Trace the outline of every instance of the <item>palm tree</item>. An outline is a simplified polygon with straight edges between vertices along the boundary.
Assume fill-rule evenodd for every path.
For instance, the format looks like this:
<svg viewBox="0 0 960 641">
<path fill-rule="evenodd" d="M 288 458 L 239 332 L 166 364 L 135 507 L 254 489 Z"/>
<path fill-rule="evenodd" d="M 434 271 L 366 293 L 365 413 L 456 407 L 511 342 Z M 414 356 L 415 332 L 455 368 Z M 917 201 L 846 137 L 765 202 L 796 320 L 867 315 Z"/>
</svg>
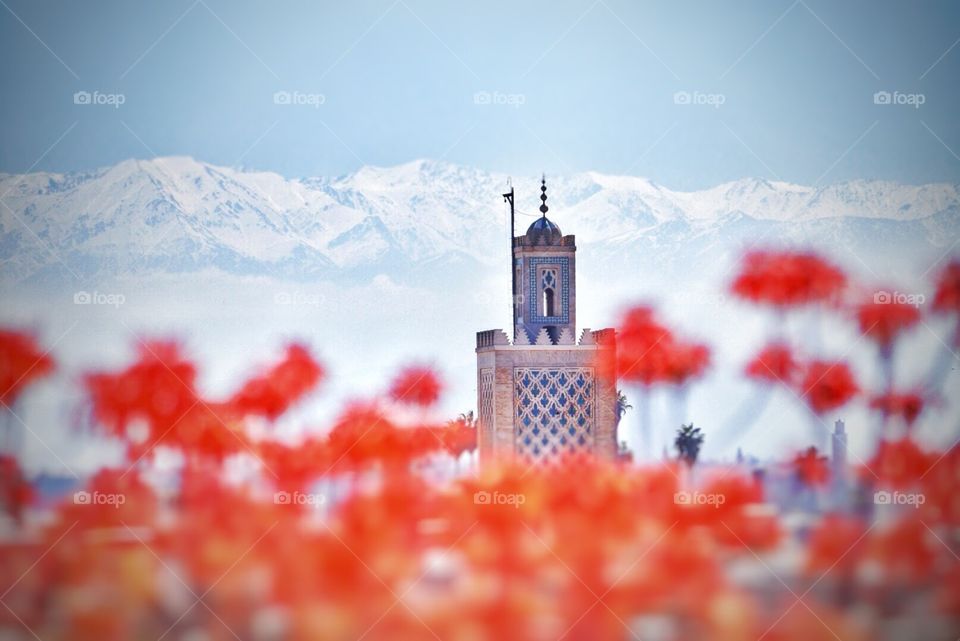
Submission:
<svg viewBox="0 0 960 641">
<path fill-rule="evenodd" d="M 674 443 L 677 450 L 679 459 L 683 461 L 691 467 L 695 464 L 705 437 L 700 428 L 695 428 L 692 423 L 688 425 L 682 425 L 678 431 Z"/>
<path fill-rule="evenodd" d="M 628 410 L 634 407 L 628 403 L 626 395 L 621 390 L 617 390 L 617 418 L 618 424 Z"/>
</svg>

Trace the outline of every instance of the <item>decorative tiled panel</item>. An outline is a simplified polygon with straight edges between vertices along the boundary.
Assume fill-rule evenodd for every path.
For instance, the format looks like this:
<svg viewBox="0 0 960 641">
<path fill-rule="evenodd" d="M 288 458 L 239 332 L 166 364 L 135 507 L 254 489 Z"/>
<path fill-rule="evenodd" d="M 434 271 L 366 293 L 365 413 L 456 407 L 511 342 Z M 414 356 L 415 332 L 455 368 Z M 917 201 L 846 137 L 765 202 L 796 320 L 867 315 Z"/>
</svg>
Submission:
<svg viewBox="0 0 960 641">
<path fill-rule="evenodd" d="M 478 419 L 481 429 L 487 430 L 492 429 L 493 424 L 494 402 L 494 369 L 483 369 L 480 373 L 480 382 L 478 412 Z"/>
<path fill-rule="evenodd" d="M 516 449 L 519 458 L 528 464 L 549 464 L 561 462 L 565 456 L 592 453 L 595 431 L 595 404 L 596 392 L 593 368 L 586 367 L 538 368 L 514 368 L 514 406 Z"/>
<path fill-rule="evenodd" d="M 528 307 L 529 321 L 537 323 L 546 323 L 565 324 L 569 322 L 569 299 L 570 289 L 569 260 L 567 256 L 547 257 L 527 257 L 529 278 L 528 293 Z M 560 297 L 555 308 L 557 315 L 548 317 L 540 315 L 539 302 L 541 289 L 538 282 L 538 266 L 558 267 L 560 271 L 559 276 L 559 285 Z M 558 277 L 555 270 L 545 270 L 543 275 L 545 279 L 549 273 L 554 279 Z M 553 287 L 556 291 L 556 283 Z"/>
</svg>

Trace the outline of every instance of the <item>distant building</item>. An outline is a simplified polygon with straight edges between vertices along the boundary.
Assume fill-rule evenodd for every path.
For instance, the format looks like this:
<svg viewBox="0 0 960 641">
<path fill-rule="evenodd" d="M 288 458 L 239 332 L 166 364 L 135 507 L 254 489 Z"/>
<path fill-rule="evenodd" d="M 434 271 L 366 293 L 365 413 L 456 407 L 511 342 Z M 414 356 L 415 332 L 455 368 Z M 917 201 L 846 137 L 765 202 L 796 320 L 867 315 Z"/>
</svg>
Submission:
<svg viewBox="0 0 960 641">
<path fill-rule="evenodd" d="M 831 465 L 833 478 L 839 481 L 846 478 L 848 453 L 847 438 L 847 434 L 845 431 L 845 424 L 843 420 L 837 420 L 835 423 L 835 429 L 831 437 L 832 452 L 831 453 Z"/>
<path fill-rule="evenodd" d="M 574 235 L 564 236 L 557 225 L 547 218 L 545 179 L 541 185 L 541 216 L 530 225 L 525 235 L 511 237 L 513 292 L 513 342 L 501 328 L 478 332 L 476 345 L 478 393 L 478 446 L 481 465 L 494 461 L 516 460 L 526 464 L 549 464 L 561 462 L 569 455 L 587 454 L 610 460 L 618 458 L 616 382 L 602 380 L 597 376 L 596 359 L 600 349 L 615 349 L 612 329 L 593 331 L 586 329 L 576 339 L 576 248 Z M 514 212 L 513 192 L 504 195 Z"/>
</svg>

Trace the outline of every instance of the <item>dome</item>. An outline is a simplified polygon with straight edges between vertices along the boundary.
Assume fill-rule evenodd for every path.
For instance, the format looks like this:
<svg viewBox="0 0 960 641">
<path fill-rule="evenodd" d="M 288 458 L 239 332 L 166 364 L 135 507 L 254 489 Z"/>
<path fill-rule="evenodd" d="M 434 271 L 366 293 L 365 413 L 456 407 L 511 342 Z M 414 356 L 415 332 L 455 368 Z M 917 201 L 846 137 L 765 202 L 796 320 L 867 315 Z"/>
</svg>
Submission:
<svg viewBox="0 0 960 641">
<path fill-rule="evenodd" d="M 556 244 L 560 243 L 562 236 L 560 228 L 544 216 L 534 221 L 529 227 L 526 233 L 527 238 L 531 244 Z"/>
<path fill-rule="evenodd" d="M 526 232 L 528 236 L 532 234 L 552 233 L 561 234 L 560 230 L 558 226 L 544 216 L 537 219 L 531 224 Z"/>
</svg>

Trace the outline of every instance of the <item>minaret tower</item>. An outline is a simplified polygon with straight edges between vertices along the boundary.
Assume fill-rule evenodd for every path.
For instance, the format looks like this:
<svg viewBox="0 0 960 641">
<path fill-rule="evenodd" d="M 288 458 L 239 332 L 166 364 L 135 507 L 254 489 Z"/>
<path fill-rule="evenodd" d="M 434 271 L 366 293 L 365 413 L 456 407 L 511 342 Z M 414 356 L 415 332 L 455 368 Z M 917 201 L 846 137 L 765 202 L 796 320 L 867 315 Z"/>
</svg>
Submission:
<svg viewBox="0 0 960 641">
<path fill-rule="evenodd" d="M 540 208 L 541 216 L 531 224 L 525 235 L 513 238 L 513 264 L 516 289 L 514 301 L 516 325 L 514 329 L 514 341 L 522 341 L 521 332 L 526 332 L 527 340 L 535 344 L 572 344 L 575 339 L 576 316 L 575 239 L 573 235 L 563 236 L 558 226 L 547 218 L 547 189 L 544 176 L 541 181 Z"/>
<path fill-rule="evenodd" d="M 616 349 L 612 329 L 593 331 L 585 328 L 577 341 L 576 328 L 575 236 L 563 236 L 558 226 L 548 219 L 546 178 L 541 179 L 540 215 L 521 236 L 511 236 L 513 293 L 513 343 L 501 328 L 477 332 L 478 443 L 481 465 L 515 461 L 533 465 L 561 465 L 572 457 L 588 456 L 610 461 L 617 458 L 617 391 L 614 383 L 597 374 L 597 360 L 603 351 Z M 513 189 L 503 196 L 514 213 Z"/>
</svg>

